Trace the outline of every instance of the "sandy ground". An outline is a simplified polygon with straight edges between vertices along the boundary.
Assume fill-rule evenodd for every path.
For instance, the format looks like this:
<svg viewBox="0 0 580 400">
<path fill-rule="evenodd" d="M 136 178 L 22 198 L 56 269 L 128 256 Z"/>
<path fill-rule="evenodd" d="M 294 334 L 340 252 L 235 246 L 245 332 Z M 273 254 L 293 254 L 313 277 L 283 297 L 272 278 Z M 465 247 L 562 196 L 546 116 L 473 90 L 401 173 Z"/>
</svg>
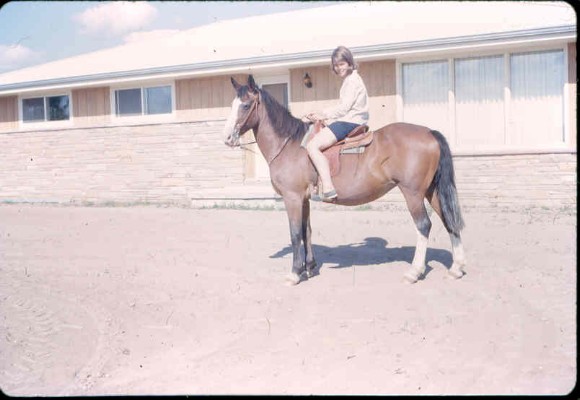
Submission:
<svg viewBox="0 0 580 400">
<path fill-rule="evenodd" d="M 411 286 L 401 278 L 411 262 L 416 238 L 410 217 L 405 211 L 312 211 L 315 253 L 321 266 L 320 275 L 291 288 L 283 281 L 292 264 L 285 211 L 211 210 L 145 207 L 131 208 L 89 208 L 0 205 L 0 387 L 7 395 L 215 394 L 566 394 L 576 384 L 576 237 L 576 212 L 499 212 L 465 211 L 464 243 L 468 259 L 465 278 L 456 281 L 447 277 L 446 270 L 451 265 L 450 242 L 440 220 L 434 220 L 425 279 Z"/>
</svg>

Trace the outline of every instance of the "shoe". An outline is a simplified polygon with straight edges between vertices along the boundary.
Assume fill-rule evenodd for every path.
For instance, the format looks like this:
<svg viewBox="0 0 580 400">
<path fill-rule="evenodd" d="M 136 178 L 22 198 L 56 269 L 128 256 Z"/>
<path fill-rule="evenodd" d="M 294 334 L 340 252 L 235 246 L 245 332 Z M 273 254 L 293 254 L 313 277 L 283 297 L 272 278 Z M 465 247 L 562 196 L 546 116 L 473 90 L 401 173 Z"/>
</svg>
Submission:
<svg viewBox="0 0 580 400">
<path fill-rule="evenodd" d="M 332 191 L 324 192 L 322 195 L 321 200 L 324 202 L 332 203 L 336 201 L 337 197 L 337 194 L 335 190 L 330 190 Z"/>
</svg>

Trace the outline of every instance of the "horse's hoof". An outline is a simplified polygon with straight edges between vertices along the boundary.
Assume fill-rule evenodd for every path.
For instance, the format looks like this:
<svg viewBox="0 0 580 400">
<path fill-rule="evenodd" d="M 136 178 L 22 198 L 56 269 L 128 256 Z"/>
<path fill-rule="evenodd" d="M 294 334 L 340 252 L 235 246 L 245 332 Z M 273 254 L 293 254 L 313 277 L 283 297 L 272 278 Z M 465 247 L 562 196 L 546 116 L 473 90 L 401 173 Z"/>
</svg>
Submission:
<svg viewBox="0 0 580 400">
<path fill-rule="evenodd" d="M 314 269 L 310 270 L 307 270 L 306 273 L 307 278 L 311 278 L 318 275 L 319 274 L 318 270 Z"/>
<path fill-rule="evenodd" d="M 459 279 L 463 277 L 464 273 L 461 269 L 457 268 L 452 268 L 448 270 L 448 275 L 453 278 L 455 279 Z"/>
<path fill-rule="evenodd" d="M 288 285 L 291 286 L 297 285 L 301 280 L 301 278 L 298 274 L 294 273 L 290 273 L 286 275 L 285 280 Z"/>
<path fill-rule="evenodd" d="M 408 271 L 404 276 L 405 283 L 406 282 L 410 284 L 413 284 L 417 282 L 421 274 L 416 271 L 412 270 L 410 271 Z"/>
<path fill-rule="evenodd" d="M 306 274 L 308 278 L 312 278 L 314 276 L 318 275 L 317 265 L 315 262 L 310 265 L 307 264 L 306 267 Z"/>
</svg>

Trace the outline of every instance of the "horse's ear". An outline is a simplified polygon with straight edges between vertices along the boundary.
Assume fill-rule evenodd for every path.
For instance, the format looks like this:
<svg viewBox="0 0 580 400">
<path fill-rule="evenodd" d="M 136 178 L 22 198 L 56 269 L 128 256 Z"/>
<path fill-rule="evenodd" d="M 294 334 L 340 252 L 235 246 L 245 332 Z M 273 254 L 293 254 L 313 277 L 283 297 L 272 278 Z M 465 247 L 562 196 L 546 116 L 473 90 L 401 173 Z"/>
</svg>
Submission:
<svg viewBox="0 0 580 400">
<path fill-rule="evenodd" d="M 250 74 L 248 78 L 248 82 L 247 83 L 249 88 L 251 92 L 257 92 L 257 88 L 258 89 L 253 77 L 254 76 Z"/>
<path fill-rule="evenodd" d="M 231 82 L 236 91 L 237 93 L 241 87 L 241 86 L 232 76 L 231 78 Z"/>
</svg>

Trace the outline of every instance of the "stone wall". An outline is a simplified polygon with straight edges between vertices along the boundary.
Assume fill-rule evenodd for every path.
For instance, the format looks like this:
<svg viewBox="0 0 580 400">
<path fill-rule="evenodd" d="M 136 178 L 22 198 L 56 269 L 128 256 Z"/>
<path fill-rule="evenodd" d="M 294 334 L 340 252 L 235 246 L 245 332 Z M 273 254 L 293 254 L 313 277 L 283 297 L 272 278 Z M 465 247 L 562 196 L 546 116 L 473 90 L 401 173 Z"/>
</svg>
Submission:
<svg viewBox="0 0 580 400">
<path fill-rule="evenodd" d="M 577 153 L 568 153 L 473 156 L 458 156 L 454 157 L 456 180 L 461 203 L 466 205 L 475 207 L 502 206 L 541 207 L 576 207 L 577 198 L 576 185 L 577 174 L 576 170 L 577 162 Z"/>
<path fill-rule="evenodd" d="M 214 200 L 223 204 L 233 199 L 246 199 L 277 198 L 268 181 L 260 184 L 244 182 L 244 152 L 239 149 L 230 149 L 223 144 L 222 131 L 223 121 L 78 129 L 0 134 L 0 202 L 30 202 L 71 204 L 177 204 L 187 206 L 199 204 L 208 205 Z M 459 155 L 454 157 L 457 185 L 461 204 L 465 207 L 576 207 L 577 155 L 575 151 L 548 154 L 492 155 L 483 156 Z M 404 200 L 399 190 L 395 189 L 378 201 L 378 205 L 388 203 L 403 204 Z"/>
<path fill-rule="evenodd" d="M 190 198 L 200 195 L 204 190 L 242 183 L 243 155 L 241 151 L 227 148 L 223 142 L 222 134 L 223 122 L 205 122 L 62 130 L 58 131 L 24 132 L 0 135 L 0 202 L 47 202 L 89 204 L 132 203 L 172 203 L 189 205 Z"/>
</svg>

